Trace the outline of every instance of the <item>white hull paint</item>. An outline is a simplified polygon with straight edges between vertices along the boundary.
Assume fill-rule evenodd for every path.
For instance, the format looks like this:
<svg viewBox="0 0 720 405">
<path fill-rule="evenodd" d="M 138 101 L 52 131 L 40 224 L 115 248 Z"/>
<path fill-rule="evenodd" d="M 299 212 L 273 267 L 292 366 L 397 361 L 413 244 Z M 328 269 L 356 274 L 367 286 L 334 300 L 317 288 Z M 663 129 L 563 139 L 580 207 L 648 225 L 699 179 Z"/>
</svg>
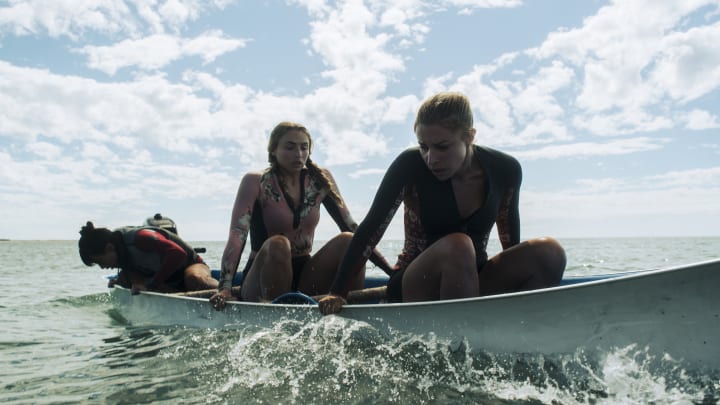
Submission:
<svg viewBox="0 0 720 405">
<path fill-rule="evenodd" d="M 630 273 L 603 279 L 539 290 L 467 299 L 418 303 L 347 305 L 339 316 L 368 323 L 382 331 L 395 331 L 413 334 L 433 334 L 456 342 L 466 339 L 470 347 L 496 353 L 538 353 L 543 354 L 574 353 L 577 348 L 606 350 L 636 344 L 658 355 L 669 354 L 672 358 L 701 369 L 720 370 L 720 260 L 706 262 L 667 269 Z M 322 318 L 316 306 L 232 302 L 224 311 L 215 311 L 205 299 L 181 297 L 145 292 L 132 297 L 127 289 L 115 288 L 111 293 L 114 302 L 121 315 L 133 325 L 182 325 L 203 328 L 269 328 L 282 319 L 295 319 L 305 322 L 313 322 Z"/>
</svg>

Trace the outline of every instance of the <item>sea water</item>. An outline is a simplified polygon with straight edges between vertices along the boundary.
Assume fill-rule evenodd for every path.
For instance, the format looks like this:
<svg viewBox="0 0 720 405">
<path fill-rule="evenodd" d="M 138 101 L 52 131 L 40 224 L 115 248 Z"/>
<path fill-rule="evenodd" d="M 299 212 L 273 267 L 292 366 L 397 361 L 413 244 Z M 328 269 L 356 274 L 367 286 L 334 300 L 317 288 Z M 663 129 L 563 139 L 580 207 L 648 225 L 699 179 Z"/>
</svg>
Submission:
<svg viewBox="0 0 720 405">
<path fill-rule="evenodd" d="M 127 324 L 113 310 L 106 290 L 108 271 L 84 266 L 78 257 L 76 241 L 0 241 L 0 388 L 0 404 L 96 403 L 100 404 L 181 403 L 287 403 L 365 403 L 598 404 L 634 403 L 707 404 L 720 402 L 720 372 L 685 370 L 670 359 L 656 358 L 637 344 L 602 353 L 577 352 L 555 356 L 469 351 L 467 347 L 421 336 L 384 334 L 362 323 L 329 316 L 308 325 L 289 319 L 270 329 L 211 330 L 176 327 L 139 328 Z M 583 275 L 671 267 L 720 257 L 720 238 L 635 238 L 627 239 L 561 239 L 568 255 L 568 274 Z M 218 267 L 224 242 L 198 242 L 193 245 L 207 248 L 204 258 L 214 269 Z M 382 242 L 380 249 L 390 259 L 399 252 L 400 241 Z M 490 244 L 489 254 L 500 250 L 496 241 Z"/>
</svg>

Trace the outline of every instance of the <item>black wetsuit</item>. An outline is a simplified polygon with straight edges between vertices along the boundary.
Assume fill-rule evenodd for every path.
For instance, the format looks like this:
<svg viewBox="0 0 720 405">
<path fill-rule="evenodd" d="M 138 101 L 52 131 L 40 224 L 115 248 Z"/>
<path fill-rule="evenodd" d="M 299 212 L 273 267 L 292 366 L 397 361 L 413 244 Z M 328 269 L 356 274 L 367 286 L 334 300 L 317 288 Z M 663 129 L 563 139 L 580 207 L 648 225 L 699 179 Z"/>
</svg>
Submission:
<svg viewBox="0 0 720 405">
<path fill-rule="evenodd" d="M 480 208 L 465 219 L 460 216 L 455 199 L 451 180 L 440 181 L 431 172 L 424 161 L 418 147 L 407 149 L 398 156 L 386 172 L 368 214 L 356 230 L 347 252 L 342 261 L 331 290 L 334 294 L 347 295 L 347 280 L 361 268 L 368 253 L 378 243 L 401 202 L 405 208 L 405 244 L 395 267 L 396 271 L 402 270 L 426 248 L 442 237 L 455 232 L 462 232 L 471 237 L 475 248 L 478 270 L 482 269 L 488 258 L 486 248 L 491 229 L 496 223 L 503 249 L 520 243 L 520 227 L 518 207 L 520 186 L 522 175 L 520 164 L 516 159 L 502 152 L 474 144 L 474 156 L 483 168 L 485 179 L 485 190 L 478 190 L 479 195 L 484 195 L 484 201 Z"/>
</svg>

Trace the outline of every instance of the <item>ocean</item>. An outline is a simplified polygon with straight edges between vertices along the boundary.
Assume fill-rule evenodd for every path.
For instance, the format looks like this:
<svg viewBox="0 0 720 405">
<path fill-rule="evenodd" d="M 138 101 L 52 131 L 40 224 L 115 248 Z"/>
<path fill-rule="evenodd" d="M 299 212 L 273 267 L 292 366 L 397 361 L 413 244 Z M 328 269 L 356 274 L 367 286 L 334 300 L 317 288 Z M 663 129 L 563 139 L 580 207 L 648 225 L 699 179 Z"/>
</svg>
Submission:
<svg viewBox="0 0 720 405">
<path fill-rule="evenodd" d="M 300 325 L 289 320 L 267 331 L 208 330 L 179 327 L 132 327 L 114 312 L 107 291 L 107 270 L 84 267 L 77 254 L 77 241 L 1 241 L 0 246 L 0 325 L 0 403 L 7 404 L 179 404 L 327 404 L 424 403 L 453 404 L 712 404 L 720 402 L 720 371 L 711 375 L 681 368 L 662 359 L 653 359 L 644 348 L 634 345 L 591 356 L 581 351 L 558 356 L 504 354 L 448 350 L 447 343 L 417 336 L 385 336 L 362 329 L 363 339 L 355 338 L 362 326 L 343 321 Z M 568 274 L 584 275 L 668 267 L 720 257 L 720 237 L 699 238 L 636 238 L 560 239 L 568 254 Z M 203 258 L 217 269 L 225 242 L 196 242 L 192 245 L 208 249 Z M 379 248 L 390 260 L 399 252 L 401 241 L 383 241 Z M 489 254 L 499 251 L 498 243 L 491 240 Z"/>
</svg>

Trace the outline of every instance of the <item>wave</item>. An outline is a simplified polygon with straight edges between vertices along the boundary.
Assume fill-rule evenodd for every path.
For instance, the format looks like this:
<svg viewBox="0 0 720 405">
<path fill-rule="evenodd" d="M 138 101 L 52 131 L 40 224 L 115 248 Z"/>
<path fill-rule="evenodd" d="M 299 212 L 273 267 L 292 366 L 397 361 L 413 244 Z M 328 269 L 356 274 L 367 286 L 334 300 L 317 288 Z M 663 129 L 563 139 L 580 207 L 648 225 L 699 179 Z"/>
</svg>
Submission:
<svg viewBox="0 0 720 405">
<path fill-rule="evenodd" d="M 336 317 L 328 317 L 319 322 L 305 323 L 289 320 L 280 322 L 268 330 L 202 330 L 182 327 L 160 328 L 126 328 L 123 334 L 106 340 L 101 355 L 106 366 L 127 378 L 128 389 L 149 391 L 151 400 L 182 399 L 189 402 L 221 403 L 243 398 L 249 403 L 285 402 L 300 403 L 362 403 L 391 402 L 414 403 L 562 403 L 566 404 L 639 403 L 713 403 L 720 399 L 720 389 L 716 383 L 718 376 L 687 371 L 670 358 L 652 356 L 645 348 L 633 345 L 600 354 L 579 350 L 572 354 L 549 356 L 514 353 L 495 353 L 471 351 L 465 342 L 451 342 L 437 338 L 382 332 L 363 323 Z M 145 374 L 152 374 L 155 385 L 149 385 Z"/>
</svg>

